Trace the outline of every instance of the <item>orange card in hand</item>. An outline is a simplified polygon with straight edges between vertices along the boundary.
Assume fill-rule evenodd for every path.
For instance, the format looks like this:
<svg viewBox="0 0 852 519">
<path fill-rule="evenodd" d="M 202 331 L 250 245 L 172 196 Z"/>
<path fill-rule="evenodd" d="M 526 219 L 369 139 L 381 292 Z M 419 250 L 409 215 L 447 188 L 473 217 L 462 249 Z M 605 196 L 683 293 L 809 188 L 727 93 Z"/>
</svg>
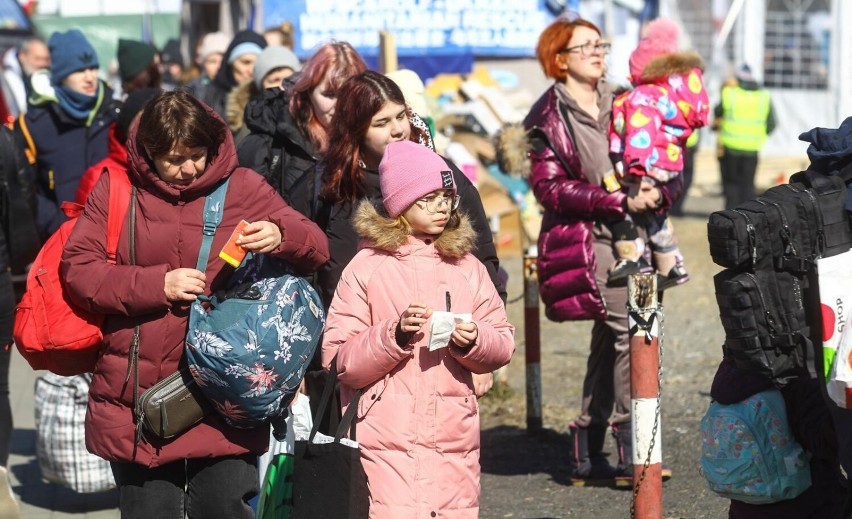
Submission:
<svg viewBox="0 0 852 519">
<path fill-rule="evenodd" d="M 223 249 L 219 252 L 219 257 L 235 268 L 239 266 L 245 257 L 247 253 L 246 249 L 237 244 L 236 241 L 244 229 L 249 224 L 246 220 L 241 220 L 232 233 Z"/>
</svg>

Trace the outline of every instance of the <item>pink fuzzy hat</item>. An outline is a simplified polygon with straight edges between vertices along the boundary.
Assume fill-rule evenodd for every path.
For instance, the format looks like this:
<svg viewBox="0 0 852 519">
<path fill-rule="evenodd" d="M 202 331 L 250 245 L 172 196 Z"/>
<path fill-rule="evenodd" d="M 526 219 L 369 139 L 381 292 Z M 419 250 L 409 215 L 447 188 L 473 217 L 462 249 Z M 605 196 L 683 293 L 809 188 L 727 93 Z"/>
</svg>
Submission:
<svg viewBox="0 0 852 519">
<path fill-rule="evenodd" d="M 677 52 L 679 48 L 678 43 L 680 32 L 678 25 L 673 21 L 665 18 L 659 18 L 648 23 L 642 31 L 642 36 L 637 47 L 629 57 L 629 67 L 632 81 L 635 82 L 640 79 L 647 64 L 660 56 Z"/>
<path fill-rule="evenodd" d="M 420 144 L 408 140 L 388 143 L 379 166 L 379 177 L 384 206 L 390 217 L 395 218 L 404 212 L 418 199 L 434 191 L 442 189 L 451 189 L 455 192 L 455 186 L 449 165 L 438 155 Z"/>
</svg>

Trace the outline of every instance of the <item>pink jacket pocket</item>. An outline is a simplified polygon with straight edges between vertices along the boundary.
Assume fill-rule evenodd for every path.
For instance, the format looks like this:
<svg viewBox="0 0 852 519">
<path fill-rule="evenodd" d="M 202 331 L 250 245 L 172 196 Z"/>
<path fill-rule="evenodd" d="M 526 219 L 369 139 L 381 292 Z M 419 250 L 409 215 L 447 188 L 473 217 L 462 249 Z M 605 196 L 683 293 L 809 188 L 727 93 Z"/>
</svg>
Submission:
<svg viewBox="0 0 852 519">
<path fill-rule="evenodd" d="M 381 396 L 387 386 L 390 375 L 386 374 L 383 379 L 379 380 L 364 390 L 358 404 L 359 406 L 358 412 L 356 418 L 359 419 L 364 418 L 369 411 L 376 402 L 381 399 Z"/>
</svg>

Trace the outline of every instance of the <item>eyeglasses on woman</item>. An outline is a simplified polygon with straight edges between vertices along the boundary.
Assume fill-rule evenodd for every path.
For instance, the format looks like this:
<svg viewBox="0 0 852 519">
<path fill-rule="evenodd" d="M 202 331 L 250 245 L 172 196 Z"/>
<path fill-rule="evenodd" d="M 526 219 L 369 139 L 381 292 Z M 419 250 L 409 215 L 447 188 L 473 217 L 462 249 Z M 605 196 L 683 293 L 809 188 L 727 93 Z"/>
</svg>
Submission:
<svg viewBox="0 0 852 519">
<path fill-rule="evenodd" d="M 585 58 L 596 54 L 603 54 L 605 55 L 609 53 L 611 49 L 611 44 L 606 42 L 594 43 L 590 41 L 583 44 L 577 45 L 563 49 L 559 52 L 568 53 L 580 52 Z"/>
</svg>

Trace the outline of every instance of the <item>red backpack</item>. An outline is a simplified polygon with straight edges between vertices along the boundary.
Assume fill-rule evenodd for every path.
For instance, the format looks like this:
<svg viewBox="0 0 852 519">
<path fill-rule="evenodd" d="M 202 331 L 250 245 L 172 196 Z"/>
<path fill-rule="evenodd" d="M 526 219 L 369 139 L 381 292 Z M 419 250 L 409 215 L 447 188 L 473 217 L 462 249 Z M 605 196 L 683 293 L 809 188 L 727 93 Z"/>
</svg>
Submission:
<svg viewBox="0 0 852 519">
<path fill-rule="evenodd" d="M 60 277 L 60 262 L 65 245 L 83 207 L 78 204 L 65 202 L 61 208 L 71 219 L 63 224 L 43 245 L 27 275 L 26 290 L 16 309 L 13 336 L 18 349 L 34 370 L 44 369 L 60 375 L 69 376 L 93 371 L 103 339 L 101 328 L 105 315 L 91 313 L 74 305 L 69 299 Z M 129 206 L 131 185 L 126 171 L 105 168 L 105 173 L 109 174 L 110 186 L 107 230 L 106 261 L 115 265 L 119 236 Z"/>
</svg>

